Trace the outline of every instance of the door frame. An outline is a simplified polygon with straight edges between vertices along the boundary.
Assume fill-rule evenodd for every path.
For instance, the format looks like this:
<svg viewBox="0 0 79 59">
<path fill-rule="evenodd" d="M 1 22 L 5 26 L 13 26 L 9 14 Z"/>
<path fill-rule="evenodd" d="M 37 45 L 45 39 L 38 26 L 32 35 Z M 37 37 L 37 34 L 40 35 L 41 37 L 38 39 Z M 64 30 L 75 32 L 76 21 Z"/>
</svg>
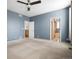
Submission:
<svg viewBox="0 0 79 59">
<path fill-rule="evenodd" d="M 30 21 L 29 24 L 29 39 L 35 39 L 34 38 L 34 21 Z M 31 35 L 32 35 L 30 29 L 31 31 L 30 26 L 33 25 L 32 27 L 33 29 L 32 28 L 33 32 L 32 31 L 33 35 L 33 38 L 31 38 L 30 34 Z"/>
<path fill-rule="evenodd" d="M 59 18 L 56 16 L 54 16 L 50 18 L 50 36 L 50 40 L 52 40 L 52 29 L 51 31 L 52 27 L 52 23 L 51 22 L 52 22 L 54 17 L 55 17 Z M 61 42 L 61 26 L 60 29 L 60 37 L 59 42 Z M 60 25 L 61 21 L 59 24 L 60 27 L 61 23 Z M 60 21 L 60 20 L 59 19 L 59 21 Z"/>
</svg>

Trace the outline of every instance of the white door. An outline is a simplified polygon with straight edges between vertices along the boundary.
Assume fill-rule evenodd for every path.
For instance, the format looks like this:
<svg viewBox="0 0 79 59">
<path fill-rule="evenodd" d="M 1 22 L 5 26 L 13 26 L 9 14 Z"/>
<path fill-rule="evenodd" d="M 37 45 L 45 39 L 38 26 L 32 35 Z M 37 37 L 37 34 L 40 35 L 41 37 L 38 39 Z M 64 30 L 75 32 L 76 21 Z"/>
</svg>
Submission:
<svg viewBox="0 0 79 59">
<path fill-rule="evenodd" d="M 32 21 L 33 22 L 29 22 L 29 39 L 34 39 L 34 22 Z"/>
</svg>

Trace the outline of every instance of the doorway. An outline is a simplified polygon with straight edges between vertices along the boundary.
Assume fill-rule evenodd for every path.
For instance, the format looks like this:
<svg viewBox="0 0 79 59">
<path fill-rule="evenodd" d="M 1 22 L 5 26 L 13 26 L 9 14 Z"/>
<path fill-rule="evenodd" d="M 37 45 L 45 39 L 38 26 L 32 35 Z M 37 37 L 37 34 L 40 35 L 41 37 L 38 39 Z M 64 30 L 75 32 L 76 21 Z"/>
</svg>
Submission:
<svg viewBox="0 0 79 59">
<path fill-rule="evenodd" d="M 61 41 L 61 37 L 60 26 L 60 19 L 58 17 L 54 16 L 50 21 L 50 39 L 56 42 L 60 42 Z"/>
<path fill-rule="evenodd" d="M 24 28 L 25 26 L 24 31 L 24 36 L 25 40 L 27 38 L 29 38 L 29 21 L 24 21 Z"/>
<path fill-rule="evenodd" d="M 34 21 L 29 22 L 31 21 L 24 21 L 24 27 L 25 25 L 24 34 L 24 38 L 27 39 L 34 39 Z"/>
</svg>

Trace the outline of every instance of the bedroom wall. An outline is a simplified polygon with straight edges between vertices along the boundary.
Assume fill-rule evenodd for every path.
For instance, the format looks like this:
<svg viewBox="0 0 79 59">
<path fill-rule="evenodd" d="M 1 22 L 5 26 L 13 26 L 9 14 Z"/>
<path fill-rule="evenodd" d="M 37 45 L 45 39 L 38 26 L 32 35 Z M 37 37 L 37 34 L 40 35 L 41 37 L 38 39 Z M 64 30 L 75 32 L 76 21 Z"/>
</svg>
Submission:
<svg viewBox="0 0 79 59">
<path fill-rule="evenodd" d="M 14 40 L 23 38 L 23 34 L 24 26 L 24 20 L 29 20 L 29 18 L 25 16 L 20 17 L 19 14 L 8 10 L 7 13 L 7 39 L 10 40 Z"/>
<path fill-rule="evenodd" d="M 49 41 L 50 37 L 50 21 L 51 17 L 56 16 L 58 16 L 60 19 L 60 23 L 61 33 L 61 37 L 62 41 L 64 41 L 68 38 L 68 34 L 69 30 L 68 31 L 69 27 L 69 8 L 67 6 L 67 8 L 60 10 L 55 11 L 44 14 L 32 17 L 30 17 L 30 21 L 34 21 L 35 22 L 34 27 L 35 31 L 34 29 L 35 34 L 35 38 L 37 38 L 48 39 Z"/>
</svg>

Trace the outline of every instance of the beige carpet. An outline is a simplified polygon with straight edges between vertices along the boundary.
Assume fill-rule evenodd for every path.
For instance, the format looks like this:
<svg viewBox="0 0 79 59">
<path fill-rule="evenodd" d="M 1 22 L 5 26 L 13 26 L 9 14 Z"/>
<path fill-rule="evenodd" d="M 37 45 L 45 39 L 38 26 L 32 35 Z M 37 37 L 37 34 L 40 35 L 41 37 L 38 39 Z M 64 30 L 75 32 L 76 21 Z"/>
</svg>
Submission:
<svg viewBox="0 0 79 59">
<path fill-rule="evenodd" d="M 67 45 L 63 43 L 59 43 L 53 42 L 49 40 L 41 40 L 37 39 L 35 40 L 31 40 L 25 41 L 24 39 L 24 41 L 13 43 L 15 44 L 8 43 L 7 50 L 8 55 L 7 53 L 7 59 L 72 59 L 72 51 L 68 49 L 68 46 Z"/>
</svg>

